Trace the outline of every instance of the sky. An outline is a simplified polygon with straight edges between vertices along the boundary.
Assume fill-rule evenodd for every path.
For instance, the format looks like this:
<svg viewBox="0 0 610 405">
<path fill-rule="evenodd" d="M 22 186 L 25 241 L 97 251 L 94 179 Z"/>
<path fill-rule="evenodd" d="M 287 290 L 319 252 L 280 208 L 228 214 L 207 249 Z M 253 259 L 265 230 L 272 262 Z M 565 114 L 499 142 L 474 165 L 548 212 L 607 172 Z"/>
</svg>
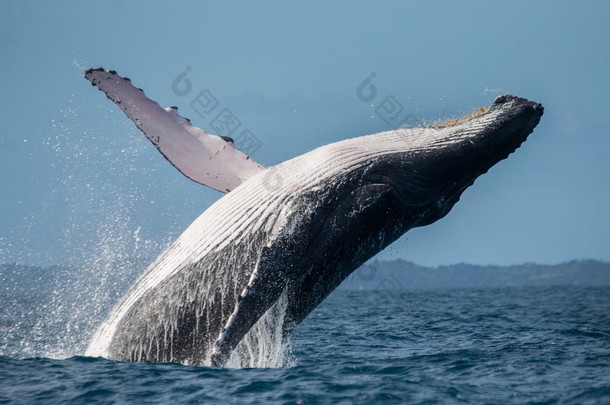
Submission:
<svg viewBox="0 0 610 405">
<path fill-rule="evenodd" d="M 213 134 L 213 116 L 196 108 L 204 93 L 241 122 L 236 133 L 247 129 L 251 135 L 250 151 L 261 164 L 270 166 L 331 142 L 392 129 L 398 123 L 385 121 L 374 109 L 389 96 L 402 105 L 401 118 L 422 125 L 463 115 L 490 104 L 496 96 L 508 93 L 543 103 L 546 111 L 537 129 L 517 152 L 476 181 L 448 216 L 432 225 L 412 230 L 377 256 L 381 259 L 402 259 L 433 266 L 463 262 L 481 264 L 557 263 L 577 259 L 610 260 L 608 241 L 610 194 L 610 78 L 610 1 L 525 1 L 468 1 L 198 2 L 133 1 L 83 2 L 4 1 L 0 3 L 0 261 L 42 265 L 118 260 L 131 257 L 153 258 L 222 194 L 187 180 L 166 161 L 121 112 L 82 77 L 84 69 L 101 66 L 120 72 L 163 106 L 179 105 L 181 114 Z M 377 92 L 373 101 L 364 102 L 356 90 L 369 77 Z"/>
</svg>

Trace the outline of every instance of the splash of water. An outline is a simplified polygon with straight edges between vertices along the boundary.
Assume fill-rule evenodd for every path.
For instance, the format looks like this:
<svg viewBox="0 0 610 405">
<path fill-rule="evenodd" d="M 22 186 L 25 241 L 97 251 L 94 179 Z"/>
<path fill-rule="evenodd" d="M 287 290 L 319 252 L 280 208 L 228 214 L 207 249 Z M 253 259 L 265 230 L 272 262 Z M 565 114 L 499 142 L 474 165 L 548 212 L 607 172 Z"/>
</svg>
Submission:
<svg viewBox="0 0 610 405">
<path fill-rule="evenodd" d="M 5 271 L 21 272 L 13 275 L 14 285 L 5 285 L 1 298 L 4 309 L 0 314 L 6 321 L 0 337 L 0 354 L 15 357 L 39 357 L 64 358 L 81 354 L 95 329 L 145 266 L 142 264 L 158 253 L 169 241 L 147 239 L 141 236 L 141 229 L 132 218 L 137 203 L 144 195 L 135 188 L 126 189 L 126 184 L 133 169 L 127 158 L 127 153 L 120 153 L 110 144 L 96 142 L 93 130 L 84 126 L 79 117 L 81 108 L 71 99 L 57 119 L 53 120 L 41 145 L 55 155 L 49 171 L 49 182 L 54 185 L 54 191 L 42 201 L 39 212 L 33 214 L 23 233 L 42 232 L 56 234 L 57 246 L 50 245 L 48 252 L 36 252 L 36 257 L 13 257 L 14 262 L 25 262 L 29 259 L 50 263 L 47 267 L 5 265 Z M 125 146 L 131 155 L 137 155 L 142 146 L 142 141 L 134 136 L 125 138 Z M 105 165 L 113 170 L 99 170 Z M 50 264 L 58 261 L 64 263 L 60 265 Z M 114 170 L 116 176 L 107 176 Z M 56 223 L 62 229 L 55 229 Z"/>
<path fill-rule="evenodd" d="M 48 281 L 43 294 L 15 298 L 8 302 L 2 297 L 7 312 L 18 312 L 19 316 L 9 319 L 10 326 L 2 331 L 0 343 L 0 355 L 23 358 L 32 357 L 65 358 L 83 354 L 96 329 L 104 320 L 148 262 L 164 248 L 174 236 L 170 234 L 159 240 L 144 237 L 145 230 L 134 218 L 140 201 L 151 199 L 134 185 L 131 177 L 142 174 L 131 160 L 150 145 L 138 134 L 121 135 L 120 141 L 100 142 L 94 135 L 99 131 L 83 126 L 82 108 L 71 100 L 69 105 L 61 111 L 61 117 L 53 121 L 45 144 L 57 155 L 53 166 L 57 174 L 55 191 L 48 197 L 42 218 L 51 216 L 58 205 L 65 209 L 64 225 L 60 235 L 65 265 L 45 269 L 47 273 L 43 278 Z M 229 362 L 228 367 L 283 367 L 291 364 L 290 342 L 283 338 L 281 329 L 286 307 L 286 298 L 282 297 L 256 324 L 236 349 Z"/>
<path fill-rule="evenodd" d="M 283 337 L 283 332 L 282 327 L 284 323 L 288 301 L 286 293 L 283 293 L 280 298 L 259 320 L 250 330 L 232 353 L 226 365 L 229 368 L 270 368 L 289 367 L 294 366 L 296 362 L 293 356 L 289 337 Z"/>
</svg>

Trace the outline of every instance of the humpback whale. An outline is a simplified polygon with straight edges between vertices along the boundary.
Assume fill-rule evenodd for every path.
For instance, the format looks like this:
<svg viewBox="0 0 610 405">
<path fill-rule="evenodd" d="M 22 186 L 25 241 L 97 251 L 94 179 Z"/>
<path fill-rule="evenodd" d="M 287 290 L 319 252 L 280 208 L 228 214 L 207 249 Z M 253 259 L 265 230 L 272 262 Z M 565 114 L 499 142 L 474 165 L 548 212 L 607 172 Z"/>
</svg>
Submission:
<svg viewBox="0 0 610 405">
<path fill-rule="evenodd" d="M 237 149 L 231 139 L 208 134 L 179 115 L 176 107 L 162 108 L 128 80 L 113 71 L 98 68 L 86 70 L 85 77 L 118 105 L 170 163 L 191 180 L 226 193 L 201 214 L 145 271 L 98 329 L 85 354 L 126 361 L 148 361 L 223 366 L 240 342 L 265 313 L 282 301 L 281 331 L 286 336 L 353 271 L 410 229 L 430 224 L 445 216 L 475 179 L 520 147 L 539 122 L 544 110 L 540 104 L 510 95 L 498 96 L 490 106 L 466 117 L 424 128 L 398 129 L 344 140 L 326 145 L 269 168 L 264 167 Z"/>
</svg>

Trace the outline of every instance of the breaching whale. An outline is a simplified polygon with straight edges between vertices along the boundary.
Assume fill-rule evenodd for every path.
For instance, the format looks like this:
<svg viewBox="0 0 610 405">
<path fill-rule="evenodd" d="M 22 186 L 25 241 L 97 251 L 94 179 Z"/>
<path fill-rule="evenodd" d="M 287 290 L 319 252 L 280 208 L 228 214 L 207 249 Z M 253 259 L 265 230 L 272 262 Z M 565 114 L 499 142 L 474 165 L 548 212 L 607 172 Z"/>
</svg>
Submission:
<svg viewBox="0 0 610 405">
<path fill-rule="evenodd" d="M 115 102 L 168 160 L 188 178 L 226 193 L 195 220 L 184 232 L 144 273 L 98 329 L 85 354 L 129 361 L 153 361 L 222 366 L 239 343 L 265 312 L 283 300 L 282 332 L 286 335 L 296 326 L 355 269 L 412 228 L 430 224 L 445 216 L 475 179 L 518 148 L 538 124 L 544 110 L 540 104 L 510 95 L 498 96 L 491 106 L 467 117 L 425 128 L 395 130 L 345 140 L 324 146 L 269 168 L 265 168 L 237 149 L 231 139 L 208 134 L 179 115 L 176 106 L 164 109 L 116 72 L 100 68 L 86 70 L 85 77 Z"/>
</svg>

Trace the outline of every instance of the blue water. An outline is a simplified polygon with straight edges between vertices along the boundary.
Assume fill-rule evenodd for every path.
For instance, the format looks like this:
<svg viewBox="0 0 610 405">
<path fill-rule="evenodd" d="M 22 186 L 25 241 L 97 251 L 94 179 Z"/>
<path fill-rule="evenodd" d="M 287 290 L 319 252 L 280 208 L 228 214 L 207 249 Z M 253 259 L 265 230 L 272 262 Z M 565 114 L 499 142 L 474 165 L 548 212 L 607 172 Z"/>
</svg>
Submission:
<svg viewBox="0 0 610 405">
<path fill-rule="evenodd" d="M 610 403 L 610 287 L 546 287 L 479 290 L 449 290 L 402 292 L 388 290 L 363 292 L 335 291 L 297 330 L 291 338 L 291 366 L 273 369 L 216 369 L 175 364 L 127 363 L 75 356 L 64 359 L 27 358 L 28 338 L 41 345 L 41 330 L 15 327 L 28 324 L 12 304 L 2 306 L 0 329 L 0 403 L 282 403 L 291 404 L 362 403 L 520 403 Z"/>
</svg>

